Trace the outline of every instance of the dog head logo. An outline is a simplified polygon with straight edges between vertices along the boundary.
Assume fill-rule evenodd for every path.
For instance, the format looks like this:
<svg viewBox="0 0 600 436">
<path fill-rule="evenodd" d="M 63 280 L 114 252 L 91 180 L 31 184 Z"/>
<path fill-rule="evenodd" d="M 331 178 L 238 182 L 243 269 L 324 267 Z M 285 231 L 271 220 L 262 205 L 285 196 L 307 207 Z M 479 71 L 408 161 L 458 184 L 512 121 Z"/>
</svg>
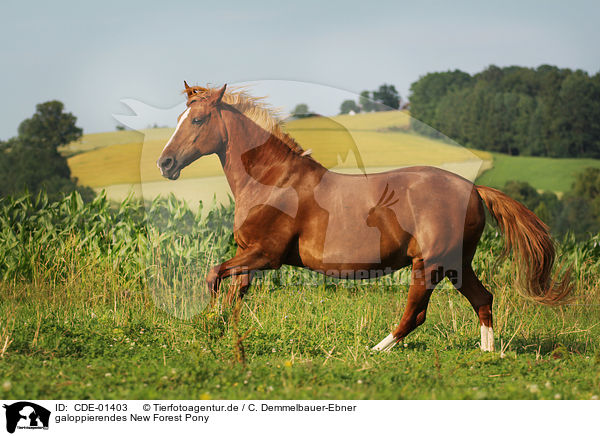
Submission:
<svg viewBox="0 0 600 436">
<path fill-rule="evenodd" d="M 22 429 L 47 429 L 49 425 L 50 414 L 51 412 L 45 408 L 34 403 L 22 401 L 14 403 L 11 405 L 2 405 L 6 410 L 6 428 L 9 433 L 14 433 L 17 428 Z"/>
</svg>

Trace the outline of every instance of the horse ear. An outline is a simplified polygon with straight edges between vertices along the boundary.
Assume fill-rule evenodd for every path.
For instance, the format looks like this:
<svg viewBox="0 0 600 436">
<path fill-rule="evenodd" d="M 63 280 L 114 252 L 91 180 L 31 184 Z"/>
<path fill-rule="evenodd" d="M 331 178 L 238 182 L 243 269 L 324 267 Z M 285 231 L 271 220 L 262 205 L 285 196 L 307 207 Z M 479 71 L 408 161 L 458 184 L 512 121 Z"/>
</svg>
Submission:
<svg viewBox="0 0 600 436">
<path fill-rule="evenodd" d="M 195 91 L 191 90 L 186 81 L 184 79 L 184 84 L 186 93 L 188 97 L 188 98 L 192 96 L 194 92 Z"/>
<path fill-rule="evenodd" d="M 218 104 L 221 102 L 225 92 L 227 85 L 226 83 L 222 88 L 215 93 L 212 99 L 212 103 L 217 104 Z"/>
</svg>

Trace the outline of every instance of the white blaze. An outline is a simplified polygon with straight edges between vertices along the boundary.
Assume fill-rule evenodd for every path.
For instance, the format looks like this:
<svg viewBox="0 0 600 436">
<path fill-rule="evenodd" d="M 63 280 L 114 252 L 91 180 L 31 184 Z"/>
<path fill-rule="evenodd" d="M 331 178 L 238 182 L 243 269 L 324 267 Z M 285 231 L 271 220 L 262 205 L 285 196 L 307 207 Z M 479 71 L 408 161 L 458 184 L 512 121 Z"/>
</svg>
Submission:
<svg viewBox="0 0 600 436">
<path fill-rule="evenodd" d="M 187 108 L 180 118 L 174 132 L 169 140 L 163 149 L 163 152 L 171 143 L 176 134 L 183 123 L 188 116 L 191 108 Z"/>
</svg>

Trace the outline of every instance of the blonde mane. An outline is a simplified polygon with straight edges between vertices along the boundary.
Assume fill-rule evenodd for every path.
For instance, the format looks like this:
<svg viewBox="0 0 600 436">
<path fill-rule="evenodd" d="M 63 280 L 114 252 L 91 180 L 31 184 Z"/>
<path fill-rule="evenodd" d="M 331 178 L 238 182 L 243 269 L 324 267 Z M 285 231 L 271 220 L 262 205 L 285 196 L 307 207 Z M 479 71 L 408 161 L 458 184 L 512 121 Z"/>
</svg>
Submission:
<svg viewBox="0 0 600 436">
<path fill-rule="evenodd" d="M 282 122 L 280 118 L 281 114 L 279 110 L 272 107 L 263 101 L 265 97 L 254 97 L 247 93 L 245 89 L 238 88 L 233 90 L 227 90 L 224 95 L 222 101 L 231 106 L 261 127 L 282 141 L 290 150 L 299 155 L 310 158 L 310 150 L 306 151 L 289 135 L 281 129 Z M 205 88 L 198 86 L 192 86 L 183 91 L 188 94 L 188 102 L 195 98 L 205 99 L 218 90 L 214 88 Z"/>
</svg>

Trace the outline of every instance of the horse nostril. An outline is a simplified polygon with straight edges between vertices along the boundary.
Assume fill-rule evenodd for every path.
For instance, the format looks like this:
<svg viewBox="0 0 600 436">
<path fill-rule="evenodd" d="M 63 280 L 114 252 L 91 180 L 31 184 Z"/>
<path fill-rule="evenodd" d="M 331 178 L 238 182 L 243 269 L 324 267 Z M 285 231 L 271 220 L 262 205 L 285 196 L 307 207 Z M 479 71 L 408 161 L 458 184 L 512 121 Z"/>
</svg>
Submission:
<svg viewBox="0 0 600 436">
<path fill-rule="evenodd" d="M 160 168 L 165 171 L 167 171 L 171 169 L 174 165 L 175 161 L 173 158 L 169 157 L 164 157 L 159 163 Z"/>
</svg>

